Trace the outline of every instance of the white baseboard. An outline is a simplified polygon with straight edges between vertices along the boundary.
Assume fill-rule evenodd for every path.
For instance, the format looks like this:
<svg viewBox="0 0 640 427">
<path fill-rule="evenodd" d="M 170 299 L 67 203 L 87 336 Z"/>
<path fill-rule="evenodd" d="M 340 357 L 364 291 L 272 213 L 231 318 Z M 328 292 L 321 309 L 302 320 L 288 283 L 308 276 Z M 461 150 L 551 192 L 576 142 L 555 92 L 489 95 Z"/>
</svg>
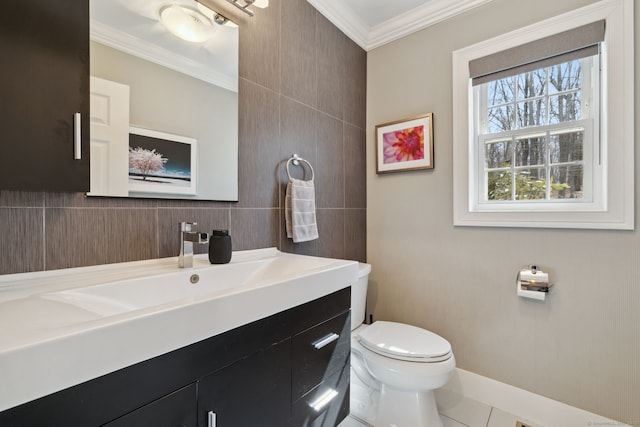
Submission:
<svg viewBox="0 0 640 427">
<path fill-rule="evenodd" d="M 537 425 L 547 427 L 591 427 L 604 426 L 627 427 L 631 426 L 589 412 L 504 383 L 457 368 L 452 379 L 443 389 L 521 417 L 532 422 Z"/>
</svg>

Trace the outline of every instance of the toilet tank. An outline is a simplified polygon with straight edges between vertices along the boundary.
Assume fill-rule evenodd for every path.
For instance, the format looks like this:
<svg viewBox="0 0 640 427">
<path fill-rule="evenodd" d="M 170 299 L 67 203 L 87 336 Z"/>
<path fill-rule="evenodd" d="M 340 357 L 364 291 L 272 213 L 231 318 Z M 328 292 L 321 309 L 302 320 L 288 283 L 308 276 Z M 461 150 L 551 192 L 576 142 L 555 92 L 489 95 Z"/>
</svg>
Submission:
<svg viewBox="0 0 640 427">
<path fill-rule="evenodd" d="M 356 283 L 352 285 L 351 290 L 351 330 L 353 330 L 362 324 L 365 319 L 365 312 L 367 296 L 368 278 L 371 271 L 371 265 L 364 263 L 359 263 L 358 279 Z"/>
</svg>

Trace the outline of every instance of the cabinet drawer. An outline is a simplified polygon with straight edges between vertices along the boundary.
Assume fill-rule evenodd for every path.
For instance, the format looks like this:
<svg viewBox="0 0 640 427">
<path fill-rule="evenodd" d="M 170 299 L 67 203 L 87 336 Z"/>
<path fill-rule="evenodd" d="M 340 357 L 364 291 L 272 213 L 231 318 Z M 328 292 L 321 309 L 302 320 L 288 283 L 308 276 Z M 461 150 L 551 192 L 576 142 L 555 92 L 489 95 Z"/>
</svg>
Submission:
<svg viewBox="0 0 640 427">
<path fill-rule="evenodd" d="M 295 336 L 292 343 L 292 370 L 293 374 L 292 383 L 292 397 L 294 401 L 312 389 L 335 372 L 341 370 L 344 365 L 349 363 L 350 357 L 350 311 L 348 311 Z"/>
<path fill-rule="evenodd" d="M 350 366 L 348 362 L 339 370 L 332 375 L 326 378 L 322 383 L 298 400 L 293 407 L 293 421 L 292 425 L 296 427 L 335 427 L 349 414 L 350 380 Z"/>
</svg>

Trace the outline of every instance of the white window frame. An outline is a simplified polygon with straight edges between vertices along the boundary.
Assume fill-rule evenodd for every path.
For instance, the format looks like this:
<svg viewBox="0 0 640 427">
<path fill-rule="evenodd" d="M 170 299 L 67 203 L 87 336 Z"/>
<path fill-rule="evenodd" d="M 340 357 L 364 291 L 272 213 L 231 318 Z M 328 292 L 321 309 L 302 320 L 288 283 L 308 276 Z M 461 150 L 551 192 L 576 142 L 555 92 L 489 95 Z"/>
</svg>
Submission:
<svg viewBox="0 0 640 427">
<path fill-rule="evenodd" d="M 599 2 L 468 47 L 453 52 L 453 120 L 454 226 L 484 226 L 606 229 L 634 229 L 634 79 L 633 0 L 604 0 Z M 477 202 L 484 194 L 478 179 L 479 173 L 477 164 L 478 146 L 473 127 L 474 119 L 474 98 L 469 73 L 469 61 L 603 19 L 605 20 L 606 31 L 602 54 L 600 128 L 600 162 L 604 176 L 600 181 L 603 188 L 599 191 L 597 180 L 593 180 L 597 200 L 584 203 L 547 203 L 534 205 L 518 201 L 502 203 L 500 209 L 479 206 Z"/>
</svg>

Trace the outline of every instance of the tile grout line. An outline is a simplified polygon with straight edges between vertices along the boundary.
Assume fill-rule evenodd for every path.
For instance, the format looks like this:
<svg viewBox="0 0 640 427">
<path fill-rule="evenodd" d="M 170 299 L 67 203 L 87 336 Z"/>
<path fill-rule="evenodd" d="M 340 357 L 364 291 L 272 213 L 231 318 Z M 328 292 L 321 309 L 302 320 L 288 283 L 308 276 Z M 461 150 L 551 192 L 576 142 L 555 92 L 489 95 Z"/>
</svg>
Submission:
<svg viewBox="0 0 640 427">
<path fill-rule="evenodd" d="M 46 236 L 46 204 L 43 200 L 43 204 L 41 208 L 42 210 L 42 240 L 43 244 L 42 251 L 43 271 L 47 271 L 46 245 L 47 241 Z"/>
<path fill-rule="evenodd" d="M 156 249 L 156 257 L 160 257 L 160 234 L 159 213 L 159 209 L 156 205 L 155 212 L 155 217 L 156 225 L 155 223 L 156 235 L 156 243 L 155 241 Z"/>
</svg>

